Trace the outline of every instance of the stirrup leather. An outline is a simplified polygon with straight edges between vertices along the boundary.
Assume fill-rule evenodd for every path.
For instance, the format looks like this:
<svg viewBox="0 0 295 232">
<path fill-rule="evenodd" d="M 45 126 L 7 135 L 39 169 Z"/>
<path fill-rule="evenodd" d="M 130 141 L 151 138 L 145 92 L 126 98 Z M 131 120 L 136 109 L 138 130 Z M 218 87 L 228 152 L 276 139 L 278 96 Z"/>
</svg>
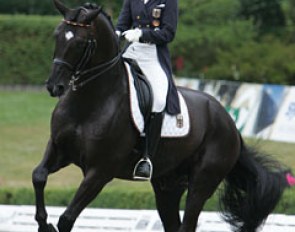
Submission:
<svg viewBox="0 0 295 232">
<path fill-rule="evenodd" d="M 147 157 L 143 157 L 145 158 L 140 159 L 135 166 L 133 173 L 133 179 L 138 180 L 151 180 L 153 171 L 153 166 L 151 160 Z M 141 163 L 144 163 L 142 162 L 147 162 L 150 167 L 150 173 L 149 177 L 136 176 L 136 174 L 135 174 L 138 167 Z"/>
</svg>

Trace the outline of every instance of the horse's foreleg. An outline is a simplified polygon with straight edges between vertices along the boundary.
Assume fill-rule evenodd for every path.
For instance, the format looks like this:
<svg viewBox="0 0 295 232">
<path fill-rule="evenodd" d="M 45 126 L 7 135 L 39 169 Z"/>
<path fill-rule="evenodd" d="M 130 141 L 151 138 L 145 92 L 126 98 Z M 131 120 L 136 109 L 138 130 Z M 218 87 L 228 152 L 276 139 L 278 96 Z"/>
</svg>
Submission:
<svg viewBox="0 0 295 232">
<path fill-rule="evenodd" d="M 38 223 L 39 227 L 38 231 L 41 232 L 48 232 L 55 231 L 53 227 L 52 226 L 47 224 L 47 213 L 45 208 L 44 193 L 44 189 L 46 185 L 48 176 L 51 173 L 55 172 L 65 165 L 62 165 L 62 163 L 58 162 L 58 159 L 56 151 L 51 141 L 48 142 L 47 148 L 42 161 L 41 162 L 34 170 L 32 176 L 32 180 L 35 192 L 36 206 L 36 213 L 35 218 Z"/>
<path fill-rule="evenodd" d="M 69 205 L 66 210 L 61 216 L 59 220 L 58 225 L 59 232 L 70 232 L 73 226 L 75 221 L 84 208 L 95 198 L 102 189 L 106 183 L 107 183 L 112 179 L 110 178 L 102 178 L 97 171 L 93 170 L 89 170 L 91 171 L 87 171 L 84 179 L 81 184 L 72 201 Z"/>
</svg>

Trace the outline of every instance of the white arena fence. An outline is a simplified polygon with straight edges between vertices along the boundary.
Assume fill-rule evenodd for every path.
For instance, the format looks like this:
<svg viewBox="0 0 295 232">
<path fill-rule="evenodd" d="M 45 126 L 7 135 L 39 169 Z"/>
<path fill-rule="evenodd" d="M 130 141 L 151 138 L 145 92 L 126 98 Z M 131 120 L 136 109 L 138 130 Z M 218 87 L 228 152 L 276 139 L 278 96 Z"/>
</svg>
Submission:
<svg viewBox="0 0 295 232">
<path fill-rule="evenodd" d="M 162 225 L 156 210 L 130 210 L 108 209 L 94 209 L 86 208 L 77 220 L 74 227 L 73 232 L 122 232 L 126 231 L 139 232 L 159 232 L 163 231 Z M 35 206 L 12 206 L 0 205 L 0 232 L 37 232 L 37 224 L 34 220 Z M 223 222 L 219 214 L 214 212 L 203 212 L 200 217 L 197 232 L 231 232 L 230 228 L 228 224 Z M 265 224 L 261 229 L 260 232 L 295 232 L 295 216 L 281 215 L 270 215 Z M 66 209 L 62 207 L 48 207 L 48 221 L 56 226 L 59 217 L 63 212 Z"/>
</svg>

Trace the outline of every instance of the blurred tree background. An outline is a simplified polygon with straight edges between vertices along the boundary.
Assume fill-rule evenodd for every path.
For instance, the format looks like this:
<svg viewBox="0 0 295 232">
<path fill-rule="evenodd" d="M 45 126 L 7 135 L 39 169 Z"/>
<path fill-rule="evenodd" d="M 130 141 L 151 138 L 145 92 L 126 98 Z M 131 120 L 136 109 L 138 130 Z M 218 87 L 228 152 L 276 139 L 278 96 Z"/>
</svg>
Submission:
<svg viewBox="0 0 295 232">
<path fill-rule="evenodd" d="M 288 84 L 295 84 L 295 0 L 202 0 L 184 1 L 179 1 L 180 15 L 178 32 L 174 42 L 170 44 L 175 74 L 178 76 L 193 77 L 211 79 L 237 80 L 250 82 Z M 0 14 L 19 15 L 57 15 L 51 0 L 15 0 L 11 1 L 0 0 Z M 108 13 L 112 15 L 115 21 L 119 13 L 123 0 L 98 0 L 93 2 L 103 6 Z M 4 38 L 9 40 L 13 33 L 5 36 L 6 31 L 4 25 L 9 25 L 8 19 L 4 17 L 0 21 L 0 30 L 2 41 L 0 37 L 0 55 L 1 63 L 5 52 L 5 48 L 1 48 Z M 50 65 L 50 55 L 42 55 L 44 69 L 35 75 L 47 75 L 46 71 Z M 83 0 L 63 0 L 69 7 L 75 7 L 87 1 Z M 44 33 L 37 33 L 43 40 L 49 36 L 48 28 L 39 27 Z M 35 76 L 29 78 L 23 77 L 21 83 L 31 82 L 39 83 Z M 7 62 L 0 65 L 3 73 L 3 69 L 11 68 Z M 40 49 L 47 54 L 52 50 L 48 49 Z M 13 82 L 20 80 L 16 76 Z M 52 24 L 51 32 L 56 24 Z M 21 35 L 18 28 L 17 36 Z M 1 83 L 7 82 L 2 78 Z M 30 30 L 28 27 L 28 35 Z"/>
</svg>

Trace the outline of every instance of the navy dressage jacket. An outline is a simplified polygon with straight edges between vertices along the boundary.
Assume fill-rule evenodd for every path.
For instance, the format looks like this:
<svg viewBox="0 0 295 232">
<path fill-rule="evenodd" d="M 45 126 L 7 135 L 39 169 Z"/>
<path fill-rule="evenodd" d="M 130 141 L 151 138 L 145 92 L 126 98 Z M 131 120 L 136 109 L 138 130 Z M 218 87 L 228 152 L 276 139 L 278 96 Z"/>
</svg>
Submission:
<svg viewBox="0 0 295 232">
<path fill-rule="evenodd" d="M 176 33 L 178 18 L 178 0 L 149 0 L 148 3 L 144 4 L 144 0 L 124 0 L 124 4 L 119 16 L 116 30 L 123 32 L 132 28 L 138 28 L 142 30 L 142 35 L 139 42 L 146 43 L 156 44 L 159 61 L 168 78 L 169 85 L 167 98 L 166 109 L 168 114 L 175 115 L 180 113 L 180 109 L 178 96 L 176 87 L 173 81 L 172 74 L 171 58 L 167 44 L 174 39 Z"/>
</svg>

